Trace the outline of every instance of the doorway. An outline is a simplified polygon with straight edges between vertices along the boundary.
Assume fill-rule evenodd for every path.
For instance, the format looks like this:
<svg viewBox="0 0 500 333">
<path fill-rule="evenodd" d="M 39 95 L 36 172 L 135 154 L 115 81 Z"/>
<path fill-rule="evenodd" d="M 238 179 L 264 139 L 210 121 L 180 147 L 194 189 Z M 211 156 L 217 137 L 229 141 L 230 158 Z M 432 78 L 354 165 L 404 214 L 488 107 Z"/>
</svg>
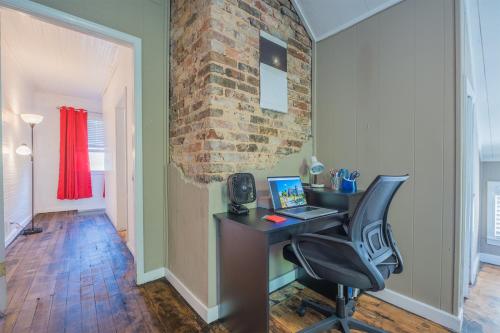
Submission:
<svg viewBox="0 0 500 333">
<path fill-rule="evenodd" d="M 130 93 L 130 98 L 132 102 L 134 127 L 133 136 L 128 139 L 134 143 L 133 161 L 128 163 L 133 165 L 129 172 L 133 172 L 133 178 L 138 180 L 133 186 L 134 192 L 126 198 L 129 204 L 131 201 L 134 206 L 127 210 L 137 214 L 133 219 L 133 229 L 137 231 L 133 242 L 129 243 L 134 248 L 136 281 L 141 284 L 145 280 L 142 235 L 142 145 L 142 101 L 141 76 L 141 39 L 103 26 L 32 2 L 14 2 L 7 0 L 0 0 L 1 9 L 16 11 L 48 23 L 56 25 L 106 40 L 130 48 L 132 56 L 133 89 Z M 5 305 L 6 294 L 4 281 L 0 276 L 0 305 Z M 3 263 L 5 254 L 3 245 L 1 246 L 0 255 L 0 262 Z M 0 240 L 4 240 L 6 236 L 2 227 Z M 1 97 L 0 103 L 3 109 L 5 102 Z M 1 81 L 0 86 L 4 86 L 6 82 Z M 1 158 L 5 159 L 5 153 Z"/>
</svg>

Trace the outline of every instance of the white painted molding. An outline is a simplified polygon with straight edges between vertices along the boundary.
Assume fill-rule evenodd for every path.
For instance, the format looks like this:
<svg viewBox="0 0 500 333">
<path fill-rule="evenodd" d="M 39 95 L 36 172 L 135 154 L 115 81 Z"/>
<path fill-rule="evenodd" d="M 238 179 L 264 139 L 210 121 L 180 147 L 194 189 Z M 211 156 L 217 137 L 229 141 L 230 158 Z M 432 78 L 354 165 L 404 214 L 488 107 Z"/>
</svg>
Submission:
<svg viewBox="0 0 500 333">
<path fill-rule="evenodd" d="M 161 266 L 161 268 L 146 272 L 141 276 L 141 281 L 139 281 L 139 276 L 137 282 L 138 284 L 142 284 L 156 280 L 163 278 L 166 274 L 165 268 Z"/>
<path fill-rule="evenodd" d="M 371 10 L 366 12 L 359 16 L 354 18 L 353 19 L 322 34 L 316 36 L 315 41 L 318 42 L 329 37 L 334 35 L 355 25 L 360 22 L 368 18 L 401 2 L 403 0 L 392 0 L 383 3 L 379 6 Z"/>
<path fill-rule="evenodd" d="M 480 265 L 480 254 L 476 254 L 476 255 L 473 260 L 472 266 L 471 279 L 471 283 L 474 285 L 476 283 L 477 277 L 479 271 Z"/>
<path fill-rule="evenodd" d="M 210 323 L 219 319 L 219 305 L 214 306 L 209 308 L 190 291 L 172 272 L 165 268 L 165 277 L 179 293 L 184 299 L 206 323 Z M 269 282 L 269 290 L 272 292 L 296 280 L 297 274 L 297 270 L 293 270 L 274 279 Z"/>
<path fill-rule="evenodd" d="M 430 320 L 443 326 L 455 332 L 460 332 L 462 324 L 463 315 L 462 312 L 458 315 L 454 315 L 419 301 L 393 291 L 388 289 L 377 292 L 366 292 L 370 295 L 401 308 L 405 310 Z"/>
<path fill-rule="evenodd" d="M 318 40 L 312 29 L 312 28 L 307 19 L 302 7 L 297 0 L 291 0 L 292 4 L 294 7 L 302 22 L 303 23 L 306 30 L 313 41 L 313 42 L 317 42 Z"/>
<path fill-rule="evenodd" d="M 297 279 L 297 275 L 298 271 L 299 270 L 295 269 L 278 277 L 270 281 L 269 282 L 269 293 L 271 293 L 291 283 Z"/>
<path fill-rule="evenodd" d="M 23 220 L 23 221 L 19 223 L 19 225 L 16 224 L 15 229 L 11 231 L 7 237 L 5 239 L 5 247 L 8 247 L 16 238 L 25 227 L 30 223 L 31 219 L 31 215 L 27 217 Z"/>
<path fill-rule="evenodd" d="M 216 306 L 209 308 L 190 291 L 169 269 L 165 269 L 165 277 L 179 293 L 184 299 L 195 311 L 206 323 L 211 323 L 219 318 L 219 308 L 220 307 Z"/>
<path fill-rule="evenodd" d="M 490 254 L 486 253 L 480 253 L 479 256 L 479 258 L 481 262 L 500 266 L 500 256 Z"/>
</svg>

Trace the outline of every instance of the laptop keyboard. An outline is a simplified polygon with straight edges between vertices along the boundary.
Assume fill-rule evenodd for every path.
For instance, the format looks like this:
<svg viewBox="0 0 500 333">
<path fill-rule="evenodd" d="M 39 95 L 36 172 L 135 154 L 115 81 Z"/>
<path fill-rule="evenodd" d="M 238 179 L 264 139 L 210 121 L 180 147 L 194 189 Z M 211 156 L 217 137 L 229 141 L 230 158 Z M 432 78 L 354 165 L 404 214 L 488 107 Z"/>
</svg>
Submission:
<svg viewBox="0 0 500 333">
<path fill-rule="evenodd" d="M 304 207 L 300 207 L 288 209 L 286 211 L 289 213 L 296 214 L 308 212 L 313 211 L 319 209 L 315 207 L 306 206 Z"/>
</svg>

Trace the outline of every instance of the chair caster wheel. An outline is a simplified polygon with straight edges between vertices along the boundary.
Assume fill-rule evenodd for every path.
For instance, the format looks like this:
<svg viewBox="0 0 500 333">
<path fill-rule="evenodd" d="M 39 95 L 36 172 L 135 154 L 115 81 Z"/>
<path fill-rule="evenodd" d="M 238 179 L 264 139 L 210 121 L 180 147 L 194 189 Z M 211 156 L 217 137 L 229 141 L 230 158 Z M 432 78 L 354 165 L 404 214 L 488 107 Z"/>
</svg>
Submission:
<svg viewBox="0 0 500 333">
<path fill-rule="evenodd" d="M 297 314 L 301 317 L 303 317 L 305 315 L 306 309 L 303 307 L 299 307 L 296 311 Z"/>
</svg>

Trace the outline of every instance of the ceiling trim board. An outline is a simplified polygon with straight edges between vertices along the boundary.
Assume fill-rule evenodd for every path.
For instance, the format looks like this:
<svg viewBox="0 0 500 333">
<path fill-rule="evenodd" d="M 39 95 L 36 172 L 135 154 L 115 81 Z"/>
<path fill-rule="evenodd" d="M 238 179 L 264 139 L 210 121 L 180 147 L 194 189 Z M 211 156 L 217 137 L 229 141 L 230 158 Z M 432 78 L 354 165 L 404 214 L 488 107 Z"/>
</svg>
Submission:
<svg viewBox="0 0 500 333">
<path fill-rule="evenodd" d="M 312 39 L 314 43 L 318 41 L 317 37 L 314 33 L 308 20 L 307 19 L 302 7 L 298 1 L 296 0 L 291 0 L 292 4 L 297 12 L 309 35 Z"/>
<path fill-rule="evenodd" d="M 318 42 L 329 37 L 339 33 L 363 21 L 376 14 L 402 2 L 404 0 L 392 0 L 386 2 L 379 6 L 372 9 L 337 27 L 315 37 L 315 41 Z M 295 2 L 295 0 L 291 0 Z"/>
</svg>

